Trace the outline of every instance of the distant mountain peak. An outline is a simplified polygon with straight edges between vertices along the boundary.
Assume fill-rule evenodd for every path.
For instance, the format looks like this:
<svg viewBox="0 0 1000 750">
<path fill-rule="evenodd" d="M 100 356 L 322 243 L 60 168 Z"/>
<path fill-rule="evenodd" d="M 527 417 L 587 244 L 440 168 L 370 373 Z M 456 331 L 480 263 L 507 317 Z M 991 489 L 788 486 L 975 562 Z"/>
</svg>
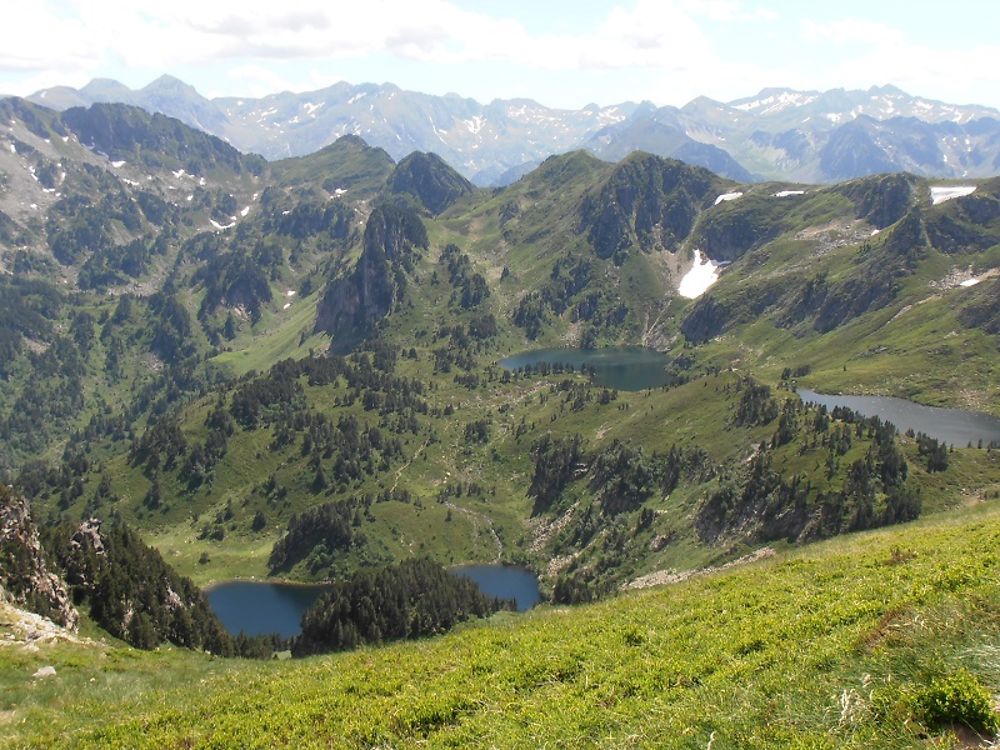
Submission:
<svg viewBox="0 0 1000 750">
<path fill-rule="evenodd" d="M 550 155 L 586 147 L 602 159 L 618 160 L 636 149 L 683 160 L 740 181 L 762 178 L 818 183 L 877 169 L 910 171 L 921 175 L 960 178 L 990 176 L 1000 169 L 1000 125 L 984 124 L 987 119 L 1000 121 L 1000 112 L 988 107 L 954 105 L 908 94 L 890 83 L 864 89 L 799 90 L 787 87 L 764 87 L 755 95 L 723 103 L 701 96 L 680 108 L 641 101 L 602 107 L 592 102 L 580 109 L 553 109 L 529 98 L 495 99 L 487 105 L 455 93 L 439 96 L 405 90 L 391 83 L 337 83 L 317 91 L 276 93 L 262 98 L 243 97 L 205 98 L 184 81 L 166 74 L 136 91 L 109 79 L 95 79 L 79 90 L 62 86 L 37 92 L 29 101 L 59 110 L 102 102 L 126 103 L 165 114 L 222 138 L 244 152 L 260 153 L 273 161 L 317 152 L 344 135 L 356 135 L 398 161 L 415 151 L 435 153 L 477 185 L 505 185 Z M 864 147 L 868 157 L 853 160 L 837 131 L 860 118 L 878 137 Z"/>
<path fill-rule="evenodd" d="M 180 79 L 168 74 L 164 74 L 152 81 L 140 90 L 146 92 L 155 92 L 159 93 L 173 91 L 181 91 L 187 93 L 198 93 L 194 87 Z"/>
<path fill-rule="evenodd" d="M 876 94 L 898 96 L 909 97 L 909 94 L 896 86 L 891 84 L 886 84 L 881 86 L 874 85 L 868 89 L 869 93 Z"/>
</svg>

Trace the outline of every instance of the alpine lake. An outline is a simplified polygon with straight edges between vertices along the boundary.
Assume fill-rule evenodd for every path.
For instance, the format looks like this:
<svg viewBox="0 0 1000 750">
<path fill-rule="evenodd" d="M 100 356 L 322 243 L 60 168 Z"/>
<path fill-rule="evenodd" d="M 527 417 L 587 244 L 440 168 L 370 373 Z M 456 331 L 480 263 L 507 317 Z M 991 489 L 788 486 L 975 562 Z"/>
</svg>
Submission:
<svg viewBox="0 0 1000 750">
<path fill-rule="evenodd" d="M 235 580 L 221 583 L 207 589 L 205 593 L 210 606 L 230 634 L 260 635 L 277 634 L 284 638 L 294 637 L 300 633 L 302 616 L 329 587 L 322 584 L 303 584 L 262 581 Z M 521 567 L 494 564 L 460 566 L 450 570 L 454 574 L 472 579 L 487 596 L 514 600 L 517 611 L 527 611 L 541 600 L 537 577 L 533 572 Z"/>
</svg>

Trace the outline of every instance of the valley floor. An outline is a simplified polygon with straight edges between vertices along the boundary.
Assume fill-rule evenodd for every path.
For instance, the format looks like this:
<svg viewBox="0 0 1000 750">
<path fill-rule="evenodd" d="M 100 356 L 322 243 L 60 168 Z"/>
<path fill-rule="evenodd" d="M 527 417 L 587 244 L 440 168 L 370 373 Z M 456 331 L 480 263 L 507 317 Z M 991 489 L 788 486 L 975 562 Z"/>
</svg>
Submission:
<svg viewBox="0 0 1000 750">
<path fill-rule="evenodd" d="M 957 513 L 938 514 L 908 525 L 848 536 L 668 586 L 627 593 L 594 606 L 540 608 L 523 616 L 504 614 L 438 638 L 297 661 L 228 661 L 171 649 L 143 653 L 111 644 L 47 643 L 32 651 L 10 639 L 0 650 L 0 743 L 5 747 L 667 747 L 713 748 L 836 747 L 960 747 L 951 730 L 922 725 L 912 700 L 937 679 L 966 668 L 993 692 L 1000 688 L 1000 588 L 996 552 L 1000 545 L 1000 506 L 984 502 Z M 55 666 L 54 676 L 32 677 L 41 666 Z"/>
</svg>

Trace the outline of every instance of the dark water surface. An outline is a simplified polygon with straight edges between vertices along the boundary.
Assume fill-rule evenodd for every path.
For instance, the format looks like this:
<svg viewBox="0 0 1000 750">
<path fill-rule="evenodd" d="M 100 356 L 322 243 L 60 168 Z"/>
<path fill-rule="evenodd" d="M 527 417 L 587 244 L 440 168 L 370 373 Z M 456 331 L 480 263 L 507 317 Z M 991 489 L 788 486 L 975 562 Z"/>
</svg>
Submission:
<svg viewBox="0 0 1000 750">
<path fill-rule="evenodd" d="M 526 611 L 538 603 L 541 597 L 536 575 L 530 570 L 514 566 L 494 565 L 467 565 L 450 569 L 453 574 L 469 578 L 475 582 L 483 593 L 489 596 L 507 599 L 514 599 L 517 611 Z"/>
<path fill-rule="evenodd" d="M 302 615 L 328 587 L 323 585 L 311 585 L 250 581 L 230 581 L 214 586 L 205 592 L 211 608 L 231 634 L 236 635 L 241 631 L 248 635 L 259 635 L 275 633 L 287 638 L 300 634 Z M 451 569 L 452 573 L 472 579 L 489 596 L 515 600 L 518 611 L 524 611 L 537 604 L 541 597 L 536 576 L 530 571 L 519 567 L 495 565 L 470 565 Z"/>
<path fill-rule="evenodd" d="M 674 380 L 665 368 L 672 361 L 667 355 L 648 349 L 633 347 L 615 347 L 589 350 L 581 349 L 559 348 L 540 349 L 521 353 L 502 359 L 499 363 L 504 369 L 513 370 L 541 364 L 571 366 L 576 369 L 586 367 L 595 371 L 595 380 L 599 385 L 624 391 L 636 391 L 668 385 Z"/>
<path fill-rule="evenodd" d="M 248 635 L 259 635 L 275 633 L 287 638 L 300 634 L 302 615 L 328 587 L 321 585 L 309 585 L 248 581 L 230 581 L 211 588 L 205 592 L 210 606 L 229 632 L 234 635 L 242 631 Z"/>
<path fill-rule="evenodd" d="M 984 446 L 993 441 L 1000 441 L 1000 419 L 986 414 L 956 409 L 926 406 L 895 397 L 835 395 L 822 394 L 800 387 L 797 392 L 803 401 L 823 405 L 830 409 L 839 406 L 847 407 L 865 416 L 875 416 L 892 423 L 903 433 L 911 429 L 915 432 L 922 432 L 935 439 L 959 447 L 964 447 L 971 442 L 975 447 L 981 439 Z"/>
</svg>

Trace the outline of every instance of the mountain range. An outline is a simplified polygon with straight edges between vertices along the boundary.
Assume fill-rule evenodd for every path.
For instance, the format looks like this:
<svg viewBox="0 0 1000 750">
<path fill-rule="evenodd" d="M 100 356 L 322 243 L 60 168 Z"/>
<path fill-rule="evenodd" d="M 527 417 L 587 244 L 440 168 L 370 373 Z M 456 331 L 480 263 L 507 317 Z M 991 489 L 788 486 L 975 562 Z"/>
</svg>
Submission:
<svg viewBox="0 0 1000 750">
<path fill-rule="evenodd" d="M 918 175 L 954 178 L 990 176 L 1000 170 L 1000 112 L 989 107 L 953 105 L 907 94 L 891 85 L 864 90 L 797 91 L 782 88 L 764 89 L 758 95 L 723 103 L 702 96 L 681 107 L 629 102 L 608 106 L 589 105 L 578 110 L 550 108 L 529 99 L 495 100 L 487 104 L 453 94 L 437 96 L 403 90 L 392 84 L 338 84 L 305 93 L 282 92 L 260 98 L 236 97 L 205 98 L 188 84 L 166 75 L 137 91 L 113 80 L 96 79 L 80 89 L 57 87 L 37 91 L 29 100 L 59 110 L 96 103 L 125 103 L 170 116 L 223 139 L 244 152 L 258 153 L 271 160 L 312 153 L 346 134 L 356 134 L 398 159 L 414 151 L 435 152 L 478 186 L 508 185 L 552 154 L 583 148 L 606 160 L 617 160 L 636 150 L 676 158 L 742 182 L 771 179 L 807 182 L 831 182 L 889 171 L 907 171 Z"/>
</svg>

